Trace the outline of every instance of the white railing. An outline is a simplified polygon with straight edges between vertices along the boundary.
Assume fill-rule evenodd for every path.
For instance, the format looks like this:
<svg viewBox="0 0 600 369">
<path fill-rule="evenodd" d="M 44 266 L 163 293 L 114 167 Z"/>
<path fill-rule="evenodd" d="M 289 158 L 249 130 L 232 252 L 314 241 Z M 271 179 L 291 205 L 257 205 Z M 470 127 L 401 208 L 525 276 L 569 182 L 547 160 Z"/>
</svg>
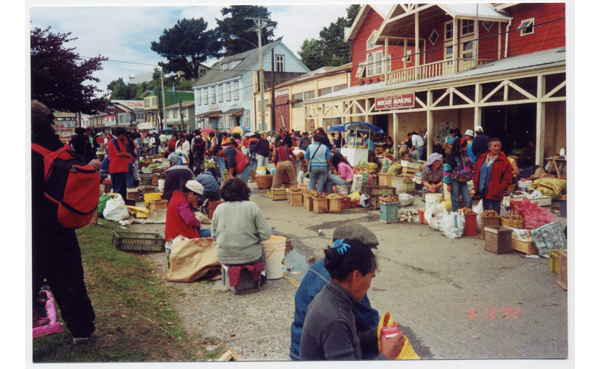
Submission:
<svg viewBox="0 0 600 369">
<path fill-rule="evenodd" d="M 475 67 L 475 60 L 471 58 L 468 59 L 445 60 L 414 67 L 394 71 L 387 73 L 386 84 L 393 84 L 419 80 L 422 79 L 455 73 L 454 62 L 459 63 L 456 72 L 459 72 L 471 69 Z M 485 64 L 492 60 L 485 60 L 479 59 L 478 65 Z"/>
</svg>

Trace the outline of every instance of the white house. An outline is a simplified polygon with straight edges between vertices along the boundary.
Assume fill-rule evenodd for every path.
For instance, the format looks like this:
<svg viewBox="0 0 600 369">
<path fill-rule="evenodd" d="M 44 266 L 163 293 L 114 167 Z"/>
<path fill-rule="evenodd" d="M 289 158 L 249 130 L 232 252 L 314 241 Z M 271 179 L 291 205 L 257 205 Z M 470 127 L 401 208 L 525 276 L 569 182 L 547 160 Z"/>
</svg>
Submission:
<svg viewBox="0 0 600 369">
<path fill-rule="evenodd" d="M 254 130 L 267 128 L 257 126 L 254 109 L 254 92 L 259 90 L 258 72 L 259 68 L 259 50 L 257 48 L 225 58 L 218 62 L 202 77 L 192 85 L 195 95 L 195 109 L 196 127 L 228 129 L 232 127 L 241 125 Z M 279 39 L 262 47 L 265 82 L 270 82 L 271 58 L 271 50 L 273 50 L 275 63 L 274 70 L 280 83 L 288 79 L 292 79 L 310 71 L 293 53 Z M 265 95 L 265 100 L 269 99 Z"/>
</svg>

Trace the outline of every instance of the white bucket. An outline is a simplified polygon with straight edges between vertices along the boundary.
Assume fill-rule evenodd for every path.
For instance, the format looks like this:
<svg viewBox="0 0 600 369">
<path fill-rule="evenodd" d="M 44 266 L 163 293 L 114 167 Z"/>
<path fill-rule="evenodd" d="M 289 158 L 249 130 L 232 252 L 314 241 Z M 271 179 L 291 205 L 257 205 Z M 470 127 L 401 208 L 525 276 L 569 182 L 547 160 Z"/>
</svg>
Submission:
<svg viewBox="0 0 600 369">
<path fill-rule="evenodd" d="M 439 200 L 441 200 L 443 196 L 443 194 L 433 193 L 427 193 L 429 194 L 425 194 L 425 200 L 426 208 L 428 208 L 434 206 L 438 204 Z"/>
<path fill-rule="evenodd" d="M 533 181 L 529 180 L 524 180 L 526 181 L 519 181 L 518 184 L 518 189 L 521 190 L 526 190 L 531 189 L 533 185 Z"/>
<path fill-rule="evenodd" d="M 163 192 L 164 188 L 165 179 L 158 179 L 158 188 L 161 193 Z"/>
<path fill-rule="evenodd" d="M 266 259 L 265 271 L 268 279 L 278 279 L 283 277 L 283 261 L 285 257 L 286 238 L 281 236 L 273 236 L 267 240 L 262 242 L 264 246 Z"/>
</svg>

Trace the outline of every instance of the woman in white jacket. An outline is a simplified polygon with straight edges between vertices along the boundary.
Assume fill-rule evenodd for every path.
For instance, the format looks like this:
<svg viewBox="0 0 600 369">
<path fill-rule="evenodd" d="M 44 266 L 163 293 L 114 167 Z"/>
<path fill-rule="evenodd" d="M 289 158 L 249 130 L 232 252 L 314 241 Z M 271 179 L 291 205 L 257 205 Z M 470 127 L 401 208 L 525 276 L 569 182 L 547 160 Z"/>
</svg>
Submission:
<svg viewBox="0 0 600 369">
<path fill-rule="evenodd" d="M 176 152 L 178 151 L 183 153 L 189 156 L 190 146 L 189 142 L 186 140 L 184 135 L 180 133 L 179 138 L 179 139 L 176 145 Z"/>
</svg>

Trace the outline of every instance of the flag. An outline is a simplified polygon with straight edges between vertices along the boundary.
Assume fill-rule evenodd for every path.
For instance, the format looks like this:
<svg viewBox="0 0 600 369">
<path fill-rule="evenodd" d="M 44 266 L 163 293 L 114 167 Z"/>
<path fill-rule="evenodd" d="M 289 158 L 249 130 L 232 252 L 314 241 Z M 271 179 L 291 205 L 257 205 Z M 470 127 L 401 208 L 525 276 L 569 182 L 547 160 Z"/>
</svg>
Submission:
<svg viewBox="0 0 600 369">
<path fill-rule="evenodd" d="M 173 95 L 175 96 L 176 89 L 174 83 L 173 84 Z"/>
</svg>

